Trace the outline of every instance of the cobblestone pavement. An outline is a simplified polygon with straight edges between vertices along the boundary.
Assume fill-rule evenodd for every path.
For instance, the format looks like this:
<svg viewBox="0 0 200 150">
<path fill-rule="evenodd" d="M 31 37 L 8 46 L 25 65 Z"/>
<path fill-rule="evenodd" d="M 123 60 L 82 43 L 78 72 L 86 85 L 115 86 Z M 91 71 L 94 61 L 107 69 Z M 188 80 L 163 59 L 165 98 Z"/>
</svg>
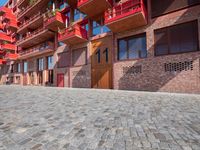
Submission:
<svg viewBox="0 0 200 150">
<path fill-rule="evenodd" d="M 117 91 L 101 90 L 75 89 L 48 88 L 43 87 L 0 86 L 0 150 L 61 150 L 138 150 L 142 149 L 149 150 L 159 149 L 186 150 L 200 150 L 200 95 L 173 94 L 140 92 Z"/>
</svg>

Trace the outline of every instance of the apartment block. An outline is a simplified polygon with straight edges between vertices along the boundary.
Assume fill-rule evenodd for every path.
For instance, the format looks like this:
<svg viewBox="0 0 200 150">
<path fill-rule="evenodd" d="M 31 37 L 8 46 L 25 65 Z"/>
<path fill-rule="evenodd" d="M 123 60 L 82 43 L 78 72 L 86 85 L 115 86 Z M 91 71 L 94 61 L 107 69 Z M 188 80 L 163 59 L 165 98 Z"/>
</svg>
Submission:
<svg viewBox="0 0 200 150">
<path fill-rule="evenodd" d="M 110 89 L 173 92 L 188 93 L 200 93 L 200 53 L 199 49 L 200 41 L 200 0 L 167 0 L 163 1 L 157 0 L 10 0 L 7 4 L 0 9 L 1 22 L 0 27 L 0 41 L 1 45 L 0 56 L 0 78 L 1 84 L 12 84 L 31 85 L 50 86 L 80 88 L 91 88 Z"/>
</svg>

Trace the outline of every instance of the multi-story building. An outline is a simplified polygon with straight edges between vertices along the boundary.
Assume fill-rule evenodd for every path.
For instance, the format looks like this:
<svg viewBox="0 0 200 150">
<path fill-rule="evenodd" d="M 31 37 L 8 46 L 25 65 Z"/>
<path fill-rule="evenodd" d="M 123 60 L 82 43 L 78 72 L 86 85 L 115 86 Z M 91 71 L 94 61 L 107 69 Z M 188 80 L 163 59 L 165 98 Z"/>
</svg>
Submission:
<svg viewBox="0 0 200 150">
<path fill-rule="evenodd" d="M 10 0 L 4 8 L 10 8 L 16 16 L 19 26 L 17 30 L 13 30 L 16 34 L 17 58 L 11 63 L 4 59 L 0 68 L 11 68 L 6 71 L 1 71 L 1 83 L 8 82 L 9 77 L 13 79 L 9 82 L 27 85 L 43 85 L 63 87 L 88 88 L 100 88 L 133 90 L 179 92 L 200 93 L 200 54 L 199 50 L 200 40 L 200 0 L 167 0 L 163 1 L 157 0 L 22 0 L 16 1 Z M 10 73 L 12 68 L 14 73 Z"/>
</svg>

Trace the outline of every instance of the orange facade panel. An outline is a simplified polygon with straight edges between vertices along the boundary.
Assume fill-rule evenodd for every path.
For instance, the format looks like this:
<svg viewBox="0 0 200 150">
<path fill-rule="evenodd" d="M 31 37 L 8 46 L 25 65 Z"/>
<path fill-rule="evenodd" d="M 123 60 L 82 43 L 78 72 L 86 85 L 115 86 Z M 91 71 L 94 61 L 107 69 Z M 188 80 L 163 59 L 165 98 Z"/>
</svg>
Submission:
<svg viewBox="0 0 200 150">
<path fill-rule="evenodd" d="M 105 25 L 109 27 L 112 32 L 119 32 L 128 30 L 146 25 L 147 23 L 147 13 L 146 8 L 143 2 L 143 0 L 129 0 L 121 4 L 114 6 L 112 9 L 105 12 Z"/>
<path fill-rule="evenodd" d="M 51 30 L 54 31 L 58 31 L 58 29 L 62 29 L 65 28 L 66 25 L 65 24 L 67 17 L 59 12 L 51 12 L 49 13 L 48 13 L 46 17 L 47 17 L 45 21 L 45 26 L 46 28 Z"/>
<path fill-rule="evenodd" d="M 58 38 L 59 41 L 64 43 L 72 45 L 80 43 L 87 42 L 88 40 L 87 34 L 87 30 L 83 29 L 80 25 L 77 24 L 73 26 L 66 29 L 65 30 L 63 33 L 59 33 Z"/>
<path fill-rule="evenodd" d="M 82 12 L 86 14 L 90 17 L 94 17 L 100 14 L 103 14 L 108 8 L 112 6 L 112 0 L 78 0 L 78 9 Z"/>
</svg>

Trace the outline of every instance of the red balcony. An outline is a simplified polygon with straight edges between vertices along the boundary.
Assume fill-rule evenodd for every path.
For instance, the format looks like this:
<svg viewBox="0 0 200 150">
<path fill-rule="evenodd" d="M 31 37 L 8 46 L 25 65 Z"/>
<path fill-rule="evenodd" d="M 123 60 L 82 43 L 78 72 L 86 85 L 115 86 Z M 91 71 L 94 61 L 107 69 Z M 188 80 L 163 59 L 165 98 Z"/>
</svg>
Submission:
<svg viewBox="0 0 200 150">
<path fill-rule="evenodd" d="M 0 59 L 0 65 L 2 65 L 6 63 L 7 62 L 3 59 Z"/>
<path fill-rule="evenodd" d="M 0 32 L 0 39 L 1 43 L 3 41 L 11 42 L 9 43 L 15 42 L 15 38 L 13 38 L 10 36 L 9 36 L 6 34 L 2 32 Z"/>
<path fill-rule="evenodd" d="M 124 31 L 135 28 L 143 26 L 147 24 L 147 13 L 143 0 L 129 0 L 127 1 L 112 8 L 112 9 L 105 12 L 105 25 L 109 27 L 113 32 L 119 32 Z"/>
<path fill-rule="evenodd" d="M 45 26 L 46 28 L 51 30 L 54 31 L 58 31 L 58 29 L 62 29 L 65 28 L 66 24 L 65 26 L 66 16 L 62 14 L 59 12 L 52 12 L 46 15 L 49 15 L 47 16 L 48 18 L 45 22 Z"/>
<path fill-rule="evenodd" d="M 87 42 L 88 40 L 87 34 L 87 30 L 83 29 L 80 25 L 77 24 L 73 26 L 66 29 L 65 29 L 64 33 L 60 33 L 58 36 L 58 40 L 61 42 L 72 45 L 80 43 Z"/>
<path fill-rule="evenodd" d="M 54 51 L 54 44 L 51 42 L 46 42 L 44 43 L 39 45 L 26 50 L 20 51 L 19 55 L 19 59 L 26 59 L 32 57 L 34 57 L 40 55 L 49 53 Z"/>
<path fill-rule="evenodd" d="M 3 44 L 0 46 L 1 50 L 8 51 L 6 50 L 16 51 L 16 46 L 13 44 Z"/>
<path fill-rule="evenodd" d="M 103 14 L 108 8 L 112 6 L 112 0 L 78 0 L 78 9 L 82 12 L 86 14 L 90 17 L 92 17 L 96 16 L 100 14 Z"/>
<path fill-rule="evenodd" d="M 18 54 L 6 53 L 6 55 L 4 57 L 5 60 L 16 60 L 18 58 Z"/>
<path fill-rule="evenodd" d="M 48 29 L 41 28 L 37 30 L 36 30 L 33 32 L 27 34 L 26 37 L 25 37 L 17 42 L 17 46 L 18 46 L 22 48 L 28 48 L 43 42 L 49 39 L 54 37 L 54 33 L 53 32 L 48 30 Z"/>
<path fill-rule="evenodd" d="M 3 14 L 3 19 L 6 20 L 11 20 L 16 21 L 16 16 L 13 14 L 12 14 L 11 10 L 10 12 L 7 12 Z"/>
<path fill-rule="evenodd" d="M 12 32 L 16 32 L 18 28 L 18 23 L 14 21 L 9 21 L 9 23 L 7 25 L 7 29 L 11 30 Z"/>
<path fill-rule="evenodd" d="M 7 12 L 10 12 L 11 10 L 9 8 L 2 6 L 0 8 L 0 16 Z"/>
</svg>

